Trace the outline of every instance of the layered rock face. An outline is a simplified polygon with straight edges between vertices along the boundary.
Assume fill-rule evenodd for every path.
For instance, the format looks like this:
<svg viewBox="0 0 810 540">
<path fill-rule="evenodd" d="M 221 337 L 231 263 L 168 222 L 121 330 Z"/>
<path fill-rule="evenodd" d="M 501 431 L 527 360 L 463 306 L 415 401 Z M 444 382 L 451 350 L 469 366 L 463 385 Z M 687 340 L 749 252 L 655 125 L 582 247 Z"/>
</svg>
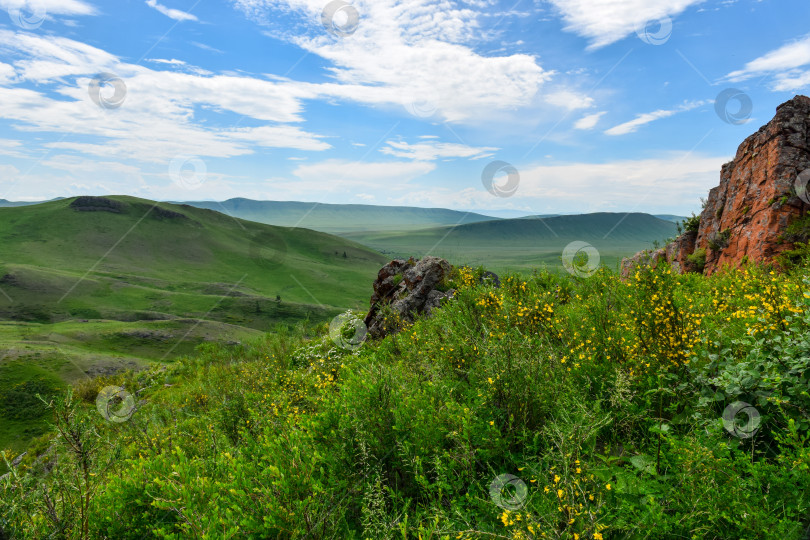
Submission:
<svg viewBox="0 0 810 540">
<path fill-rule="evenodd" d="M 796 180 L 801 173 L 810 167 L 810 97 L 798 96 L 778 107 L 774 118 L 740 145 L 733 161 L 725 164 L 721 169 L 720 185 L 711 190 L 701 215 L 698 230 L 685 233 L 665 248 L 666 259 L 680 272 L 701 271 L 689 257 L 693 254 L 702 255 L 705 249 L 705 264 L 701 270 L 708 275 L 727 265 L 736 266 L 747 260 L 765 262 L 771 262 L 782 252 L 793 247 L 791 243 L 781 240 L 780 235 L 792 221 L 805 214 L 810 208 L 796 193 Z M 628 275 L 639 262 L 636 257 L 622 261 L 622 275 Z"/>
<path fill-rule="evenodd" d="M 415 315 L 424 313 L 429 314 L 432 309 L 439 306 L 442 300 L 453 296 L 454 290 L 442 291 L 437 288 L 451 272 L 451 265 L 444 259 L 429 256 L 417 261 L 393 260 L 381 269 L 373 286 L 374 292 L 371 298 L 371 308 L 364 321 L 371 337 L 379 338 L 396 331 L 405 323 L 413 322 Z"/>
</svg>

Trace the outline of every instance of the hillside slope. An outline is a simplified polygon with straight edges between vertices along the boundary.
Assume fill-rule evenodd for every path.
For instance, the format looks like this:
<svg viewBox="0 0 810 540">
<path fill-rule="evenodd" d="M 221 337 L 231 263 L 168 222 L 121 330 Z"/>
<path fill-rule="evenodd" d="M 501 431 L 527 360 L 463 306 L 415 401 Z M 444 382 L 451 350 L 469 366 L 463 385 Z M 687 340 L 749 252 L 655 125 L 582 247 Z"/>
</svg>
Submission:
<svg viewBox="0 0 810 540">
<path fill-rule="evenodd" d="M 192 353 L 201 344 L 217 342 L 234 344 L 255 338 L 281 324 L 324 321 L 347 308 L 364 306 L 370 293 L 370 285 L 384 257 L 356 243 L 312 230 L 279 228 L 236 219 L 213 211 L 128 197 L 81 197 L 0 210 L 0 383 L 55 387 L 62 383 L 144 367 L 152 361 L 167 361 Z M 44 417 L 40 414 L 3 413 L 0 409 L 0 446 L 21 446 L 44 429 Z"/>
<path fill-rule="evenodd" d="M 565 215 L 549 217 L 531 217 L 482 222 L 449 227 L 440 227 L 407 232 L 351 233 L 343 235 L 384 253 L 400 256 L 422 256 L 428 254 L 444 257 L 456 264 L 485 265 L 492 268 L 529 270 L 538 266 L 560 267 L 560 254 L 568 244 L 575 241 L 587 242 L 598 249 L 606 265 L 614 266 L 622 257 L 653 245 L 655 241 L 662 242 L 677 233 L 677 224 L 640 213 L 594 213 L 579 215 Z"/>
<path fill-rule="evenodd" d="M 50 305 L 56 313 L 69 310 L 83 303 L 95 309 L 113 309 L 134 291 L 149 289 L 160 296 L 197 295 L 221 296 L 232 290 L 234 296 L 252 295 L 274 297 L 278 294 L 292 301 L 341 307 L 352 299 L 366 294 L 368 280 L 383 259 L 380 255 L 351 241 L 306 229 L 284 229 L 237 219 L 212 211 L 121 196 L 101 198 L 73 198 L 26 207 L 0 209 L 0 242 L 3 246 L 0 262 L 3 272 L 0 284 L 9 296 L 25 300 L 31 297 Z M 153 298 L 137 308 L 174 313 L 174 299 Z M 11 305 L 0 300 L 0 312 L 8 317 Z M 106 302 L 107 296 L 115 296 L 114 301 Z M 125 304 L 124 309 L 130 311 L 134 306 Z"/>
</svg>

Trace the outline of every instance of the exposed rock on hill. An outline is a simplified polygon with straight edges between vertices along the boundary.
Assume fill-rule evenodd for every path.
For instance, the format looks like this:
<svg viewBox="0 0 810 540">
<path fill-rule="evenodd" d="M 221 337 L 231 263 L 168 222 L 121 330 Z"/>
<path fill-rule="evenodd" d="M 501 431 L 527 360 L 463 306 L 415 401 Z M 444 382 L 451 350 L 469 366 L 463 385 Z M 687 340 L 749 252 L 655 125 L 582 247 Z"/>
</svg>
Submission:
<svg viewBox="0 0 810 540">
<path fill-rule="evenodd" d="M 364 320 L 371 338 L 379 338 L 399 330 L 403 324 L 412 322 L 417 314 L 429 314 L 432 309 L 439 306 L 443 299 L 453 297 L 455 290 L 443 291 L 441 285 L 452 269 L 449 261 L 436 257 L 428 256 L 418 261 L 397 259 L 388 263 L 379 271 L 377 280 L 373 284 L 374 293 L 371 298 L 371 308 Z"/>
<path fill-rule="evenodd" d="M 102 211 L 116 213 L 121 213 L 125 203 L 104 197 L 88 196 L 79 196 L 70 205 L 70 207 L 78 211 L 90 212 L 91 211 Z"/>
<path fill-rule="evenodd" d="M 733 161 L 722 166 L 719 185 L 710 191 L 696 231 L 687 231 L 666 247 L 663 254 L 631 257 L 622 261 L 622 275 L 626 277 L 641 262 L 655 263 L 663 257 L 680 272 L 699 271 L 709 275 L 726 265 L 737 266 L 746 261 L 773 262 L 779 254 L 794 247 L 783 235 L 789 224 L 807 213 L 810 205 L 797 194 L 797 179 L 802 172 L 810 168 L 810 97 L 797 96 L 778 107 L 774 118 L 740 145 Z"/>
</svg>

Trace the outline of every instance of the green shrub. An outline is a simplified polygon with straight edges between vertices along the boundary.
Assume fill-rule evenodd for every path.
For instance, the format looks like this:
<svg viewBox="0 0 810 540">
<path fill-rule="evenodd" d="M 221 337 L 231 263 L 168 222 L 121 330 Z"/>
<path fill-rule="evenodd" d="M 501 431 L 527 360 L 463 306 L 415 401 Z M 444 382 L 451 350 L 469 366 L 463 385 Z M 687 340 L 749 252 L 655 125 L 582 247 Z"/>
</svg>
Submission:
<svg viewBox="0 0 810 540">
<path fill-rule="evenodd" d="M 712 233 L 708 239 L 708 244 L 710 248 L 714 251 L 721 251 L 727 247 L 730 239 L 731 233 L 730 229 L 727 228 L 720 232 Z"/>
<path fill-rule="evenodd" d="M 706 261 L 706 248 L 701 248 L 696 250 L 685 258 L 692 264 L 696 272 L 702 273 L 705 267 Z"/>
<path fill-rule="evenodd" d="M 700 223 L 700 216 L 692 213 L 691 217 L 687 218 L 682 222 L 682 226 L 684 231 L 690 233 L 697 233 L 699 229 Z"/>
</svg>

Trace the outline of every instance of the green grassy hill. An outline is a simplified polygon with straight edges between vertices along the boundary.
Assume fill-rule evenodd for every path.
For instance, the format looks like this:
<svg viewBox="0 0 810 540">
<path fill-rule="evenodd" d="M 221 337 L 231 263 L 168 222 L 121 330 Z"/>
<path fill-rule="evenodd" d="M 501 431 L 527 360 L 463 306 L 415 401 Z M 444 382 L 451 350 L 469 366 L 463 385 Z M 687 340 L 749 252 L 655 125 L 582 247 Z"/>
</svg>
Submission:
<svg viewBox="0 0 810 540">
<path fill-rule="evenodd" d="M 479 214 L 436 208 L 427 208 L 384 206 L 353 204 L 328 204 L 305 202 L 260 201 L 238 198 L 220 202 L 189 202 L 185 203 L 196 207 L 210 209 L 256 222 L 289 227 L 303 227 L 335 234 L 360 231 L 401 231 L 421 228 L 479 222 L 499 219 Z"/>
<path fill-rule="evenodd" d="M 72 382 L 125 369 L 141 368 L 153 361 L 167 361 L 193 352 L 198 345 L 215 342 L 236 343 L 260 336 L 280 323 L 325 321 L 344 309 L 366 307 L 375 275 L 385 260 L 381 255 L 349 240 L 306 229 L 284 229 L 233 218 L 208 210 L 119 196 L 100 198 L 80 197 L 27 206 L 0 209 L 0 382 L 5 370 L 13 370 L 15 379 L 36 380 L 43 371 L 60 381 Z M 25 431 L 16 431 L 0 411 L 0 447 L 12 441 L 22 442 L 34 423 L 30 418 Z"/>
<path fill-rule="evenodd" d="M 404 232 L 359 232 L 342 235 L 389 255 L 419 257 L 428 254 L 444 257 L 456 264 L 483 265 L 493 269 L 529 271 L 535 267 L 561 268 L 560 257 L 564 248 L 573 241 L 583 241 L 591 244 L 599 251 L 602 264 L 614 268 L 622 258 L 651 247 L 655 241 L 662 242 L 678 233 L 674 223 L 641 213 L 595 213 L 591 214 L 545 217 L 532 217 L 489 221 L 450 227 L 443 227 Z"/>
</svg>

